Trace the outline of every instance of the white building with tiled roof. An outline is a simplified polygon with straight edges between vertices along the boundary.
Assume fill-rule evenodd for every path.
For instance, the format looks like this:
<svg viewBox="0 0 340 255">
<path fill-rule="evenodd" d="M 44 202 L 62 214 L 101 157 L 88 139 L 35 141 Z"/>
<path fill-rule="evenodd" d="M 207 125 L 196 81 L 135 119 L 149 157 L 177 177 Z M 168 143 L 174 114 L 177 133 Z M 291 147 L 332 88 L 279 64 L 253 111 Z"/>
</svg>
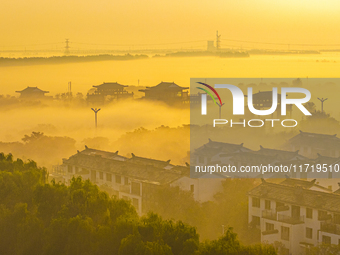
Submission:
<svg viewBox="0 0 340 255">
<path fill-rule="evenodd" d="M 261 241 L 265 243 L 282 243 L 284 247 L 281 251 L 284 254 L 306 254 L 310 248 L 322 243 L 340 245 L 340 195 L 336 193 L 332 193 L 328 190 L 316 184 L 316 180 L 309 181 L 293 180 L 288 179 L 279 184 L 271 183 L 262 180 L 262 184 L 258 186 L 249 192 L 249 204 L 248 219 L 251 227 L 258 227 L 261 231 Z"/>
<path fill-rule="evenodd" d="M 131 158 L 121 156 L 116 152 L 110 152 L 93 149 L 86 147 L 85 150 L 81 151 L 67 159 L 63 159 L 64 177 L 66 184 L 70 181 L 73 176 L 81 176 L 85 179 L 89 179 L 94 183 L 100 186 L 110 188 L 117 197 L 130 200 L 140 214 L 144 211 L 144 205 L 152 200 L 152 193 L 157 191 L 157 187 L 172 186 L 177 186 L 184 190 L 191 191 L 195 200 L 202 202 L 213 200 L 213 195 L 222 189 L 221 179 L 206 179 L 190 178 L 190 165 L 180 166 L 171 164 L 170 160 L 165 161 L 141 157 L 132 154 Z"/>
<path fill-rule="evenodd" d="M 317 157 L 318 153 L 324 156 L 335 157 L 340 157 L 340 138 L 338 138 L 336 134 L 331 135 L 327 134 L 323 134 L 315 133 L 304 132 L 300 130 L 300 133 L 289 140 L 283 147 L 286 149 L 293 151 L 299 150 L 300 154 L 308 157 L 313 158 Z"/>
</svg>

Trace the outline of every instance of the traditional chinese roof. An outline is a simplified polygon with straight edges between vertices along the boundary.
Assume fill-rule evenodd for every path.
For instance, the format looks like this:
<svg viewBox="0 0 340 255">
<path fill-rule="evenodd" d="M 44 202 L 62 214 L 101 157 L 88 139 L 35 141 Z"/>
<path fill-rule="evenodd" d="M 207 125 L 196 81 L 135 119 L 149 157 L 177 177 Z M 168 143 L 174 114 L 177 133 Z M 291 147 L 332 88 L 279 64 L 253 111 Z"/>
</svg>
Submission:
<svg viewBox="0 0 340 255">
<path fill-rule="evenodd" d="M 331 157 L 320 155 L 318 152 L 317 154 L 318 156 L 315 160 L 314 158 L 315 163 L 321 164 L 325 164 L 330 165 L 334 164 L 340 161 L 340 157 Z"/>
<path fill-rule="evenodd" d="M 94 85 L 93 87 L 97 88 L 98 89 L 104 90 L 109 89 L 120 89 L 125 87 L 129 87 L 126 85 L 122 85 L 116 82 L 104 82 L 103 84 L 99 85 Z"/>
<path fill-rule="evenodd" d="M 85 155 L 88 155 L 93 156 L 98 155 L 104 158 L 110 159 L 123 161 L 127 160 L 127 158 L 120 155 L 118 155 L 118 151 L 115 152 L 111 152 L 105 151 L 89 148 L 85 145 L 85 151 L 84 149 L 81 153 Z"/>
<path fill-rule="evenodd" d="M 277 159 L 281 161 L 285 161 L 290 160 L 288 161 L 295 160 L 307 160 L 307 158 L 301 155 L 299 155 L 299 151 L 298 150 L 294 152 L 290 151 L 280 150 L 275 149 L 265 148 L 260 145 L 260 150 L 253 153 L 264 155 L 272 156 L 276 156 Z"/>
<path fill-rule="evenodd" d="M 139 157 L 132 153 L 132 157 L 129 160 L 129 162 L 139 164 L 146 165 L 150 165 L 161 168 L 167 168 L 169 169 L 173 167 L 174 166 L 170 164 L 170 160 L 166 161 L 163 161 L 149 158 Z"/>
<path fill-rule="evenodd" d="M 212 156 L 216 155 L 220 153 L 223 153 L 227 154 L 232 153 L 243 151 L 247 152 L 252 150 L 245 147 L 243 147 L 243 143 L 239 144 L 234 144 L 221 142 L 213 141 L 210 138 L 208 143 L 207 143 L 195 150 L 195 154 L 197 155 L 201 155 L 209 157 Z"/>
<path fill-rule="evenodd" d="M 280 184 L 289 186 L 298 187 L 302 187 L 306 189 L 310 189 L 314 187 L 325 191 L 326 192 L 332 192 L 329 189 L 320 185 L 316 184 L 316 179 L 314 179 L 310 181 L 298 179 L 290 178 L 286 178 L 285 180 L 280 183 Z"/>
<path fill-rule="evenodd" d="M 111 173 L 124 176 L 143 182 L 150 183 L 158 185 L 167 184 L 172 182 L 184 176 L 180 169 L 172 168 L 167 168 L 157 167 L 156 164 L 142 164 L 144 158 L 140 158 L 141 160 L 137 162 L 132 162 L 134 161 L 118 155 L 118 152 L 114 153 L 91 149 L 87 147 L 84 151 L 78 151 L 78 153 L 72 156 L 68 159 L 64 159 L 63 162 L 66 165 L 74 165 L 80 167 L 84 169 L 91 170 L 102 171 L 107 173 Z M 147 158 L 148 162 L 154 161 Z M 123 157 L 126 160 L 122 160 Z"/>
<path fill-rule="evenodd" d="M 234 163 L 238 162 L 242 162 L 244 164 L 261 165 L 270 164 L 274 164 L 279 161 L 279 159 L 277 155 L 272 155 L 258 154 L 255 152 L 251 151 L 247 152 L 241 152 L 243 151 L 236 153 L 234 153 L 231 159 Z"/>
<path fill-rule="evenodd" d="M 316 148 L 331 147 L 340 147 L 340 140 L 337 136 L 336 134 L 332 135 L 315 133 L 304 132 L 300 130 L 300 133 L 289 140 L 288 143 L 292 144 L 296 144 L 304 146 L 315 146 Z"/>
<path fill-rule="evenodd" d="M 301 186 L 295 186 L 280 184 L 270 183 L 263 180 L 261 185 L 257 186 L 249 192 L 249 196 L 272 200 L 288 204 L 303 206 L 333 212 L 340 213 L 340 195 L 333 193 L 329 193 L 323 192 L 307 189 Z"/>
<path fill-rule="evenodd" d="M 138 90 L 142 92 L 153 90 L 180 90 L 189 89 L 189 87 L 182 87 L 178 85 L 173 82 L 162 82 L 157 85 L 152 87 L 146 87 L 146 89 L 142 90 Z"/>
<path fill-rule="evenodd" d="M 18 93 L 27 93 L 25 94 L 34 93 L 40 92 L 45 93 L 49 93 L 49 91 L 44 91 L 40 89 L 37 87 L 29 87 L 28 85 L 28 87 L 20 91 L 15 91 Z"/>
</svg>

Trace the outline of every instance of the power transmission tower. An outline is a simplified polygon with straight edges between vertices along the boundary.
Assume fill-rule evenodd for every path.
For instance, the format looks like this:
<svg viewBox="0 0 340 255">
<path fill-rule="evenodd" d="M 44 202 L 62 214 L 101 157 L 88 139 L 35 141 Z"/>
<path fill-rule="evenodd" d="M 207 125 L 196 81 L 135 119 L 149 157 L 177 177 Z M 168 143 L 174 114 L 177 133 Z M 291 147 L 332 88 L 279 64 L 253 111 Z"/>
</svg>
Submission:
<svg viewBox="0 0 340 255">
<path fill-rule="evenodd" d="M 218 32 L 217 30 L 216 37 L 216 50 L 219 50 L 220 48 L 220 41 L 221 43 L 220 38 L 222 36 L 218 34 Z"/>
<path fill-rule="evenodd" d="M 69 43 L 69 39 L 66 39 L 65 42 L 65 52 L 64 50 L 65 55 L 69 55 L 70 53 L 70 49 L 69 51 L 70 48 Z"/>
</svg>

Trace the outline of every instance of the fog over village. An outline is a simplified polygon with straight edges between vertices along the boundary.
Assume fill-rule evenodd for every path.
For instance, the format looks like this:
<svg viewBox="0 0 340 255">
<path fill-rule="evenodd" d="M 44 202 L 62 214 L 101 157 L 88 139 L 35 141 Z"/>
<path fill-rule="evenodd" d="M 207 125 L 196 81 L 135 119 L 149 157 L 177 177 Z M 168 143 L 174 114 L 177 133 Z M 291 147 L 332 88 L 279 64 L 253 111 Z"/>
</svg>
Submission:
<svg viewBox="0 0 340 255">
<path fill-rule="evenodd" d="M 338 96 L 340 92 L 340 42 L 337 36 L 339 2 L 328 0 L 322 6 L 316 1 L 278 1 L 274 3 L 263 0 L 232 3 L 220 0 L 213 2 L 179 1 L 111 2 L 76 1 L 55 3 L 35 0 L 30 4 L 20 0 L 15 2 L 5 1 L 0 4 L 0 20 L 5 24 L 0 43 L 0 254 L 89 254 L 136 254 L 199 255 L 340 254 L 340 117 Z M 297 87 L 310 91 L 312 98 L 302 105 L 311 115 L 306 115 L 296 106 L 287 106 L 287 113 L 284 117 L 281 110 L 283 89 Z M 234 95 L 228 90 L 210 90 L 220 81 L 237 86 L 243 93 L 245 115 L 239 117 L 233 113 Z M 249 113 L 249 96 L 255 109 L 268 110 L 276 101 L 278 106 L 268 117 Z M 282 119 L 296 122 L 296 126 L 284 127 Z M 208 111 L 207 117 L 203 116 L 203 105 L 206 101 Z M 297 94 L 287 93 L 287 99 L 295 98 Z M 277 99 L 273 93 L 273 87 L 278 89 Z M 238 170 L 226 172 L 228 166 Z M 275 127 L 267 120 L 275 119 Z M 267 171 L 271 167 L 282 171 Z M 250 170 L 244 174 L 240 169 Z M 254 93 L 249 95 L 249 86 Z"/>
</svg>

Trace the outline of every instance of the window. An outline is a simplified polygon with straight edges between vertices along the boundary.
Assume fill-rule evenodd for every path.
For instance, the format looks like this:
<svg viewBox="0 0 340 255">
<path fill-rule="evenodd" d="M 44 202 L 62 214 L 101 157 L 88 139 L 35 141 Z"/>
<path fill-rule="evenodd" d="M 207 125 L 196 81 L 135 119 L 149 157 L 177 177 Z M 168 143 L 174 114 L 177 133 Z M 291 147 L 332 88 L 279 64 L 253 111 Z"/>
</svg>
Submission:
<svg viewBox="0 0 340 255">
<path fill-rule="evenodd" d="M 128 183 L 128 177 L 124 177 L 124 184 L 127 185 Z"/>
<path fill-rule="evenodd" d="M 256 216 L 252 216 L 252 221 L 253 225 L 258 226 L 260 226 L 260 217 Z"/>
<path fill-rule="evenodd" d="M 136 195 L 140 195 L 140 183 L 132 182 L 131 185 L 131 193 Z"/>
<path fill-rule="evenodd" d="M 73 171 L 72 166 L 68 165 L 67 167 L 68 171 L 68 173 L 72 173 Z"/>
<path fill-rule="evenodd" d="M 193 194 L 194 190 L 194 185 L 190 185 L 190 190 Z"/>
<path fill-rule="evenodd" d="M 270 210 L 271 208 L 271 201 L 269 200 L 265 200 L 265 208 L 266 210 Z"/>
<path fill-rule="evenodd" d="M 266 223 L 266 231 L 269 231 L 274 230 L 274 224 L 268 223 Z"/>
<path fill-rule="evenodd" d="M 103 172 L 99 172 L 99 179 L 103 180 Z"/>
<path fill-rule="evenodd" d="M 318 220 L 325 220 L 327 216 L 327 212 L 325 211 L 319 210 L 318 213 Z"/>
<path fill-rule="evenodd" d="M 291 210 L 291 216 L 296 219 L 297 217 L 297 220 L 300 216 L 300 206 L 296 206 L 292 205 Z"/>
<path fill-rule="evenodd" d="M 121 176 L 120 175 L 116 175 L 115 178 L 116 183 L 120 184 L 121 182 Z"/>
<path fill-rule="evenodd" d="M 313 229 L 311 228 L 306 227 L 306 238 L 312 239 L 313 237 Z"/>
<path fill-rule="evenodd" d="M 133 206 L 138 209 L 139 205 L 139 200 L 137 198 L 133 198 L 132 201 Z"/>
<path fill-rule="evenodd" d="M 308 218 L 312 219 L 313 217 L 313 209 L 309 208 L 306 208 L 306 218 Z"/>
<path fill-rule="evenodd" d="M 331 244 L 331 237 L 329 236 L 324 236 L 323 234 L 322 239 L 322 243 L 327 244 Z"/>
<path fill-rule="evenodd" d="M 111 182 L 112 180 L 112 174 L 106 173 L 106 181 L 107 181 Z"/>
<path fill-rule="evenodd" d="M 281 239 L 284 240 L 289 241 L 289 227 L 287 227 L 281 226 Z"/>
<path fill-rule="evenodd" d="M 260 199 L 258 198 L 253 197 L 252 200 L 252 207 L 255 207 L 260 208 Z"/>
<path fill-rule="evenodd" d="M 340 224 L 340 214 L 334 214 L 334 223 L 336 224 Z"/>
</svg>

